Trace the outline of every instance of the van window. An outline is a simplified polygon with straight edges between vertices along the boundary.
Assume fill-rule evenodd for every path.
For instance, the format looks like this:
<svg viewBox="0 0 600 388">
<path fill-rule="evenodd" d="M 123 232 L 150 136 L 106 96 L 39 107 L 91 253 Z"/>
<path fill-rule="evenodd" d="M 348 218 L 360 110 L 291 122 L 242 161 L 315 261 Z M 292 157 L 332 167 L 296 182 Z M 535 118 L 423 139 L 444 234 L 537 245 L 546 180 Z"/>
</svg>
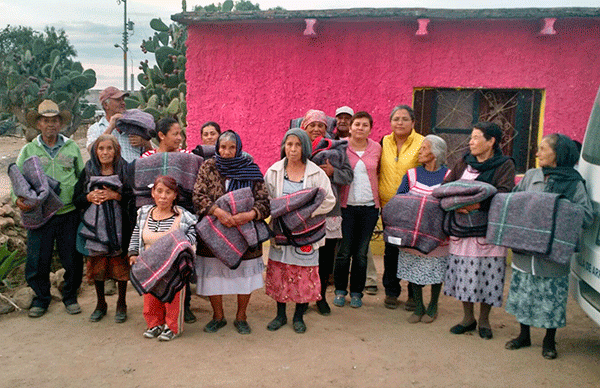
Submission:
<svg viewBox="0 0 600 388">
<path fill-rule="evenodd" d="M 582 151 L 582 156 L 584 160 L 591 164 L 600 165 L 600 99 L 597 97 L 589 120 Z"/>
</svg>

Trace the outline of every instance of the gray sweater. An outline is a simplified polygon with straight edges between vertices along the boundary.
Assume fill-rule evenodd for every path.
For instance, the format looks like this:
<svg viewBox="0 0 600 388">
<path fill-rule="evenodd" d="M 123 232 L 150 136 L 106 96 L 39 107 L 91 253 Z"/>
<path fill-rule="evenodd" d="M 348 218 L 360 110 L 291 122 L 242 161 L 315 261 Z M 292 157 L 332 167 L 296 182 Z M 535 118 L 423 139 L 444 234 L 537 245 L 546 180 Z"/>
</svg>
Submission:
<svg viewBox="0 0 600 388">
<path fill-rule="evenodd" d="M 569 265 L 561 265 L 557 263 L 541 259 L 538 259 L 533 256 L 513 253 L 512 266 L 520 271 L 542 277 L 558 277 L 567 276 L 569 272 Z M 513 191 L 534 191 L 543 192 L 546 184 L 543 173 L 541 168 L 528 170 L 523 178 Z M 593 220 L 593 209 L 591 201 L 583 183 L 579 182 L 572 202 L 579 205 L 584 209 L 584 227 L 590 225 Z"/>
</svg>

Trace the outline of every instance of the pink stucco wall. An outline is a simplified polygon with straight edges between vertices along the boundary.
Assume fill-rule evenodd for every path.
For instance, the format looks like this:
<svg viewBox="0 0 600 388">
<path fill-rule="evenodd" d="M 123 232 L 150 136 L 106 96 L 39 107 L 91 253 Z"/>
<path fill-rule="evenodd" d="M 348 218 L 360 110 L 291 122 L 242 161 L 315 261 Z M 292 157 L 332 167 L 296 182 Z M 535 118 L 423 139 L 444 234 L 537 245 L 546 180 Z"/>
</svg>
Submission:
<svg viewBox="0 0 600 388">
<path fill-rule="evenodd" d="M 188 108 L 188 144 L 193 147 L 200 142 L 199 128 L 203 122 L 210 120 L 218 121 L 224 129 L 233 129 L 239 132 L 244 143 L 244 149 L 253 155 L 263 171 L 279 158 L 279 144 L 291 118 L 301 117 L 309 108 L 320 109 L 332 116 L 337 106 L 350 105 L 356 110 L 368 110 L 374 117 L 373 139 L 378 140 L 389 131 L 389 112 L 396 104 L 412 104 L 413 87 L 507 88 L 533 88 L 546 90 L 543 124 L 544 133 L 562 132 L 581 141 L 600 79 L 600 19 L 566 19 L 555 22 L 556 36 L 539 36 L 540 20 L 431 21 L 427 38 L 416 37 L 417 21 L 388 21 L 342 22 L 338 20 L 319 20 L 316 30 L 318 34 L 316 38 L 303 37 L 304 22 L 203 25 L 190 26 L 187 52 Z"/>
</svg>

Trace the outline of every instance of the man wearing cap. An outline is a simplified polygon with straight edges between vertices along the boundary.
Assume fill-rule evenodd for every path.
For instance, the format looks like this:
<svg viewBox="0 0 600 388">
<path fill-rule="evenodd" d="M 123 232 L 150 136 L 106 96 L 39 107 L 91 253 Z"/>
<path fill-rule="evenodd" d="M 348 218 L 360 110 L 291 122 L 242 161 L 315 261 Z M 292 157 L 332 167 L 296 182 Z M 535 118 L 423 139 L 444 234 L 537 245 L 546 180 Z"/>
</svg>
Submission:
<svg viewBox="0 0 600 388">
<path fill-rule="evenodd" d="M 65 283 L 62 291 L 64 304 L 69 314 L 77 314 L 81 312 L 77 299 L 77 292 L 82 281 L 83 259 L 76 249 L 75 243 L 80 216 L 72 202 L 74 187 L 84 167 L 83 161 L 78 145 L 58 131 L 71 121 L 71 114 L 66 111 L 60 111 L 58 105 L 50 100 L 44 100 L 37 109 L 27 113 L 27 121 L 30 126 L 38 129 L 42 133 L 21 149 L 16 164 L 20 169 L 30 156 L 37 156 L 46 175 L 61 183 L 59 196 L 64 206 L 43 225 L 36 229 L 28 230 L 27 239 L 27 260 L 25 270 L 26 281 L 36 294 L 28 315 L 33 318 L 41 317 L 47 310 L 51 301 L 49 276 L 54 246 L 56 244 L 60 260 L 65 271 Z M 20 198 L 13 197 L 17 206 L 24 212 L 31 210 Z"/>
<path fill-rule="evenodd" d="M 105 112 L 105 116 L 98 122 L 88 128 L 86 145 L 89 152 L 95 140 L 102 134 L 111 134 L 116 137 L 121 147 L 121 156 L 129 163 L 140 157 L 143 153 L 152 148 L 150 141 L 144 140 L 141 136 L 122 134 L 116 127 L 117 120 L 122 117 L 122 114 L 125 110 L 125 105 L 124 98 L 130 95 L 124 92 L 115 87 L 111 86 L 101 91 L 99 99 L 102 107 Z"/>
</svg>

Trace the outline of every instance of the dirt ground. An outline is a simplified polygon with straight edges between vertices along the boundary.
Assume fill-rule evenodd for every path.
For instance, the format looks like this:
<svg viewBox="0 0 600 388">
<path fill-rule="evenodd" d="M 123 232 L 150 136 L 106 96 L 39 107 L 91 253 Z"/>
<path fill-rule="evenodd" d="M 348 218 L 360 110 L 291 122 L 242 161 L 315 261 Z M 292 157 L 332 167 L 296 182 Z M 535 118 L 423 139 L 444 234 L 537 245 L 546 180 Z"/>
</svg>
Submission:
<svg viewBox="0 0 600 388">
<path fill-rule="evenodd" d="M 486 342 L 476 334 L 453 335 L 447 330 L 461 319 L 462 305 L 452 297 L 441 296 L 438 320 L 431 324 L 410 324 L 405 321 L 410 314 L 402 309 L 392 310 L 384 308 L 381 283 L 379 295 L 365 295 L 361 309 L 332 307 L 331 317 L 319 316 L 313 304 L 304 318 L 309 330 L 301 335 L 294 333 L 289 323 L 276 332 L 266 331 L 266 325 L 275 316 L 275 303 L 261 290 L 254 291 L 248 312 L 248 319 L 253 331 L 251 335 L 239 336 L 232 324 L 235 314 L 235 296 L 224 296 L 227 325 L 216 334 L 203 333 L 202 329 L 212 316 L 209 302 L 197 296 L 192 297 L 192 308 L 199 321 L 186 326 L 183 335 L 168 344 L 143 338 L 142 298 L 130 287 L 128 294 L 128 321 L 121 325 L 113 322 L 116 296 L 108 296 L 109 313 L 101 322 L 91 323 L 88 319 L 95 306 L 95 293 L 92 286 L 84 285 L 79 300 L 84 313 L 74 316 L 67 315 L 61 302 L 54 301 L 46 315 L 38 319 L 29 319 L 24 311 L 0 316 L 0 387 L 189 387 L 529 387 L 600 387 L 600 330 L 573 301 L 569 301 L 567 327 L 557 331 L 557 349 L 560 356 L 555 360 L 544 360 L 540 354 L 544 330 L 532 329 L 532 347 L 514 351 L 504 350 L 504 343 L 518 334 L 518 323 L 501 308 L 493 309 L 491 318 L 494 338 Z M 14 138 L 0 138 L 0 189 L 6 189 L 5 176 L 7 162 L 23 144 Z M 380 274 L 383 266 L 381 255 L 374 258 Z M 334 295 L 330 288 L 328 298 L 330 305 Z M 288 319 L 294 313 L 289 306 Z"/>
</svg>

